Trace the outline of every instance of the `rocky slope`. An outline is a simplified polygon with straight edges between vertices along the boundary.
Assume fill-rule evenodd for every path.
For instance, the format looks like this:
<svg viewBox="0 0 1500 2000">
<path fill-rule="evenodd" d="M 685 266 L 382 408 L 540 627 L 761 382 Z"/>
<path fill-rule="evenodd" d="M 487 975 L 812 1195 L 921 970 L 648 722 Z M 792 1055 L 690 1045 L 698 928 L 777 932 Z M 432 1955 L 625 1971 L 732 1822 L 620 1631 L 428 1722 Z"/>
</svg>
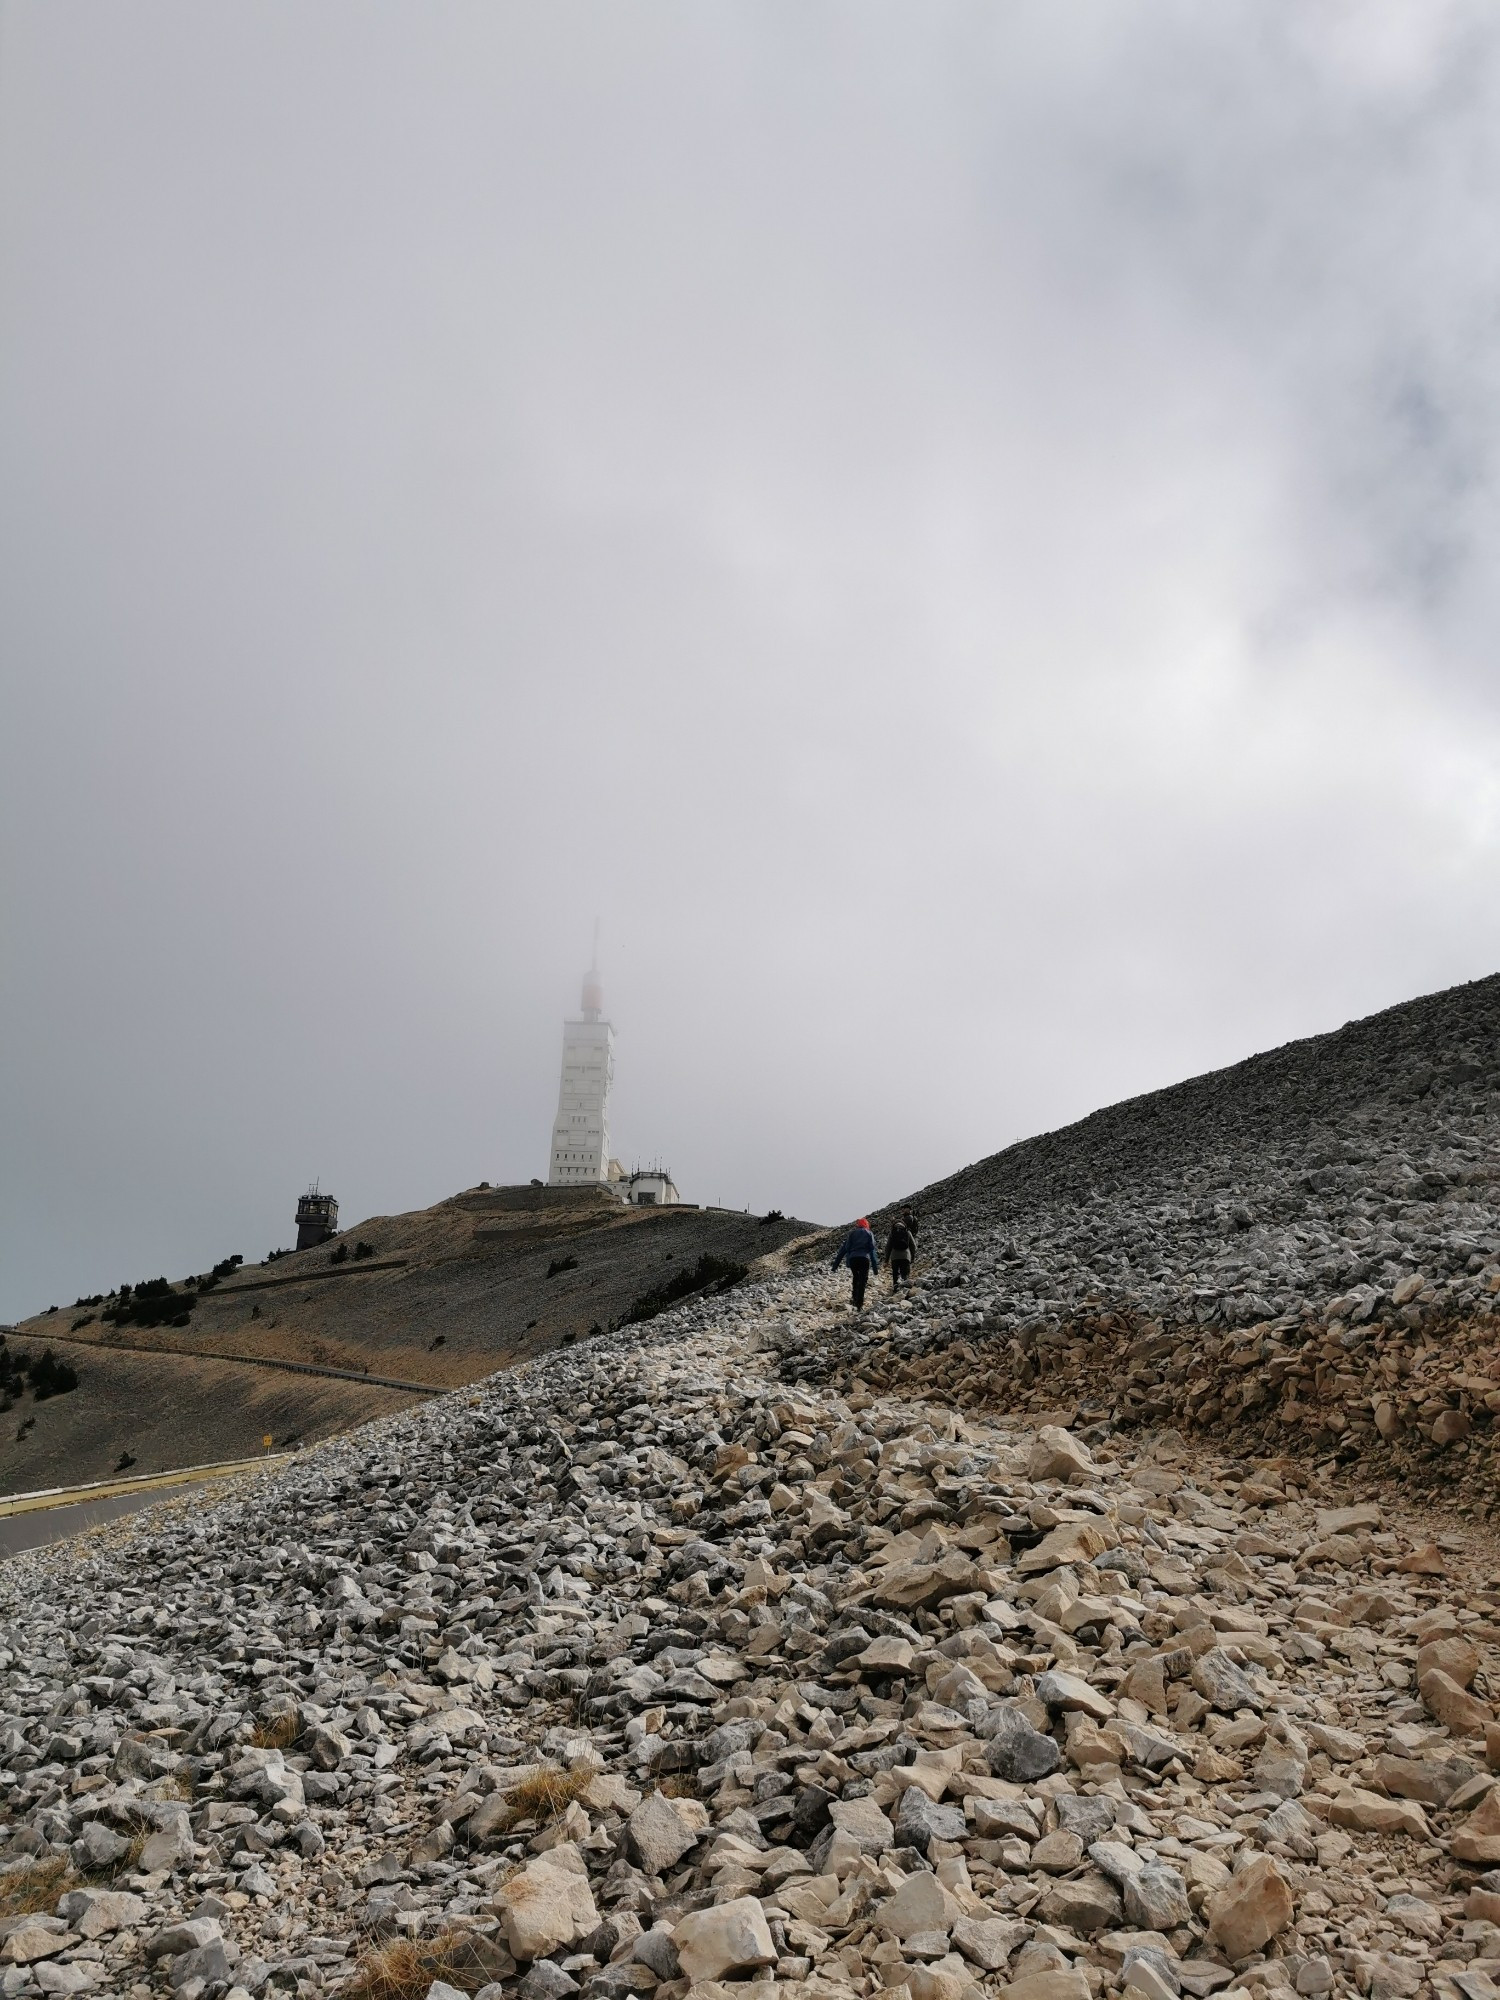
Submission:
<svg viewBox="0 0 1500 2000">
<path fill-rule="evenodd" d="M 927 1191 L 917 1287 L 856 1317 L 806 1258 L 616 1335 L 586 1339 L 322 1445 L 224 1499 L 167 1505 L 0 1570 L 0 1996 L 345 1994 L 347 2000 L 734 1999 L 1071 1999 L 1344 1993 L 1488 2000 L 1500 1992 L 1500 1573 L 1480 1510 L 1493 1503 L 1488 1338 L 1496 1255 L 1490 1067 L 1500 982 L 1486 981 L 1098 1116 Z M 1471 1515 L 1413 1513 L 1412 1477 L 1436 1479 Z"/>
<path fill-rule="evenodd" d="M 923 1191 L 915 1200 L 926 1219 L 965 1251 L 991 1321 L 1010 1328 L 1103 1305 L 1206 1327 L 1243 1327 L 1289 1314 L 1366 1319 L 1390 1315 L 1394 1288 L 1416 1273 L 1449 1304 L 1480 1304 L 1500 1253 L 1500 975 L 1415 1001 L 1145 1097 L 1109 1107 L 1064 1130 L 1023 1142 Z"/>
<path fill-rule="evenodd" d="M 1375 1474 L 1395 1472 L 1439 1490 L 1459 1476 L 1487 1507 L 1494 1498 L 1493 1428 L 1500 1381 L 1492 1372 L 1500 1253 L 1500 976 L 1441 993 L 1124 1105 L 995 1155 L 914 1198 L 924 1223 L 916 1296 L 851 1328 L 835 1328 L 802 1359 L 802 1378 L 959 1393 L 1008 1409 L 1082 1409 L 1086 1421 L 1191 1423 L 1222 1429 L 1255 1448 L 1363 1455 Z"/>
<path fill-rule="evenodd" d="M 749 1265 L 807 1231 L 809 1225 L 719 1210 L 627 1208 L 600 1189 L 471 1189 L 423 1211 L 366 1219 L 324 1245 L 205 1281 L 178 1281 L 170 1301 L 188 1315 L 186 1325 L 112 1326 L 106 1315 L 115 1298 L 38 1316 L 7 1332 L 7 1349 L 38 1355 L 50 1346 L 78 1371 L 78 1389 L 38 1401 L 27 1393 L 0 1424 L 0 1493 L 107 1478 L 125 1453 L 140 1473 L 252 1455 L 268 1432 L 279 1445 L 317 1439 L 410 1402 L 409 1393 L 362 1378 L 449 1388 L 612 1324 L 652 1290 L 707 1256 L 722 1264 Z M 271 1363 L 349 1373 L 293 1374 Z"/>
<path fill-rule="evenodd" d="M 1360 1501 L 1305 1460 L 1251 1465 L 1164 1437 L 1096 1438 L 784 1379 L 847 1316 L 825 1274 L 804 1269 L 669 1313 L 636 1332 L 585 1342 L 315 1449 L 218 1505 L 169 1507 L 0 1571 L 5 1716 L 0 1717 L 0 1963 L 3 1994 L 347 1995 L 349 1999 L 749 1998 L 1090 2000 L 1096 1995 L 1372 1993 L 1486 2000 L 1500 1971 L 1500 1748 L 1491 1708 L 1500 1604 L 1490 1549 Z"/>
</svg>

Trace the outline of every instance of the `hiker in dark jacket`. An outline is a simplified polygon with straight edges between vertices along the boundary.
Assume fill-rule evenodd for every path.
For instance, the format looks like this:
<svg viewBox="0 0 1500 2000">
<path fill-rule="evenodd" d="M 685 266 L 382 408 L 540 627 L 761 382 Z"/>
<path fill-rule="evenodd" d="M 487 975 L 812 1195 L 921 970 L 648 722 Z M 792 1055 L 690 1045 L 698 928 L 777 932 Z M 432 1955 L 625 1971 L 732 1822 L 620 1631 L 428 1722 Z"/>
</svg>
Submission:
<svg viewBox="0 0 1500 2000">
<path fill-rule="evenodd" d="M 903 1211 L 899 1220 L 893 1224 L 888 1236 L 885 1253 L 890 1274 L 891 1290 L 896 1291 L 903 1282 L 909 1282 L 917 1244 L 916 1224 L 910 1211 Z"/>
<path fill-rule="evenodd" d="M 879 1268 L 878 1248 L 867 1218 L 861 1217 L 846 1237 L 833 1261 L 833 1270 L 847 1262 L 852 1278 L 851 1308 L 858 1309 L 863 1307 L 866 1288 L 871 1271 Z"/>
</svg>

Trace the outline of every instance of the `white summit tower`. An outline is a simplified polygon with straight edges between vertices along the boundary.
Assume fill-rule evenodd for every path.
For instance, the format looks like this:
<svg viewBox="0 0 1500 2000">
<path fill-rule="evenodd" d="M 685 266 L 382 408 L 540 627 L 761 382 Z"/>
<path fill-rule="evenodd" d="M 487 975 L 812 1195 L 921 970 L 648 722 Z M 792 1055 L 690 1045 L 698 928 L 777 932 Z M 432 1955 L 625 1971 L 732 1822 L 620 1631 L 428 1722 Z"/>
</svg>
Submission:
<svg viewBox="0 0 1500 2000">
<path fill-rule="evenodd" d="M 613 1074 L 613 1028 L 602 1016 L 603 996 L 595 946 L 595 962 L 583 982 L 580 1015 L 565 1021 L 559 1103 L 553 1135 L 548 1185 L 605 1184 L 609 1178 L 608 1098 Z"/>
</svg>

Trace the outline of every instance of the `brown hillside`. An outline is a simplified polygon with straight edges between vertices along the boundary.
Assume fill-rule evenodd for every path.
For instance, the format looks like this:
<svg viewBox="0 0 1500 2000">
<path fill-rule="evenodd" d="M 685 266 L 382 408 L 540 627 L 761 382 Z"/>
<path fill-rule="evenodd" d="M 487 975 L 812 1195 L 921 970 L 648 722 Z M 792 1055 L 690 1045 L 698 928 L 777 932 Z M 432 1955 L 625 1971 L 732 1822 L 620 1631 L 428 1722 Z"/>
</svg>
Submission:
<svg viewBox="0 0 1500 2000">
<path fill-rule="evenodd" d="M 38 1353 L 48 1344 L 79 1371 L 78 1390 L 37 1403 L 29 1393 L 0 1420 L 0 1493 L 108 1477 L 125 1451 L 143 1472 L 240 1456 L 258 1450 L 264 1435 L 305 1442 L 406 1405 L 416 1390 L 374 1386 L 363 1375 L 445 1391 L 614 1323 L 645 1295 L 707 1256 L 746 1266 L 808 1231 L 809 1225 L 720 1210 L 625 1208 L 602 1189 L 512 1188 L 467 1191 L 424 1211 L 366 1219 L 320 1247 L 242 1269 L 205 1292 L 179 1287 L 192 1312 L 187 1327 L 112 1328 L 97 1307 L 41 1315 L 10 1330 L 10 1347 Z M 274 1363 L 350 1372 L 362 1379 L 288 1372 Z M 355 1259 L 360 1242 L 373 1254 Z"/>
</svg>

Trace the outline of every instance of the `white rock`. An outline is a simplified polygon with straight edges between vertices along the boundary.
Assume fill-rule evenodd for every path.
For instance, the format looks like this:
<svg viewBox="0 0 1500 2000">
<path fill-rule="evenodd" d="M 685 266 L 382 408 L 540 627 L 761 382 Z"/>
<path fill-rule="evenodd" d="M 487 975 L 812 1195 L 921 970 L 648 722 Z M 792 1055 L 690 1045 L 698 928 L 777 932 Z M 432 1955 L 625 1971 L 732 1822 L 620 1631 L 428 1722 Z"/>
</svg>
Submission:
<svg viewBox="0 0 1500 2000">
<path fill-rule="evenodd" d="M 42 1915 L 26 1915 L 17 1920 L 0 1948 L 0 1958 L 13 1965 L 29 1965 L 54 1955 L 80 1940 L 59 1918 Z"/>
<path fill-rule="evenodd" d="M 1056 1480 L 1071 1484 L 1083 1484 L 1095 1482 L 1099 1475 L 1087 1447 L 1060 1426 L 1047 1425 L 1041 1428 L 1032 1447 L 1027 1466 L 1027 1477 L 1033 1480 Z"/>
<path fill-rule="evenodd" d="M 933 1873 L 918 1871 L 908 1876 L 892 1895 L 878 1906 L 874 1914 L 877 1923 L 899 1939 L 925 1932 L 948 1931 L 963 1912 L 962 1907 Z"/>
<path fill-rule="evenodd" d="M 86 1887 L 68 1891 L 59 1899 L 58 1912 L 83 1938 L 94 1938 L 143 1924 L 147 1916 L 147 1905 L 142 1897 L 129 1892 Z"/>
<path fill-rule="evenodd" d="M 527 1961 L 548 1955 L 575 1942 L 597 1927 L 599 1919 L 582 1854 L 573 1842 L 562 1842 L 540 1855 L 502 1885 L 495 1895 L 495 1909 L 500 1916 L 509 1949 L 518 1960 Z"/>
<path fill-rule="evenodd" d="M 727 1973 L 747 1971 L 775 1962 L 777 1953 L 761 1903 L 756 1897 L 745 1896 L 683 1916 L 673 1930 L 673 1940 L 685 1975 L 692 1981 L 722 1979 Z"/>
</svg>

